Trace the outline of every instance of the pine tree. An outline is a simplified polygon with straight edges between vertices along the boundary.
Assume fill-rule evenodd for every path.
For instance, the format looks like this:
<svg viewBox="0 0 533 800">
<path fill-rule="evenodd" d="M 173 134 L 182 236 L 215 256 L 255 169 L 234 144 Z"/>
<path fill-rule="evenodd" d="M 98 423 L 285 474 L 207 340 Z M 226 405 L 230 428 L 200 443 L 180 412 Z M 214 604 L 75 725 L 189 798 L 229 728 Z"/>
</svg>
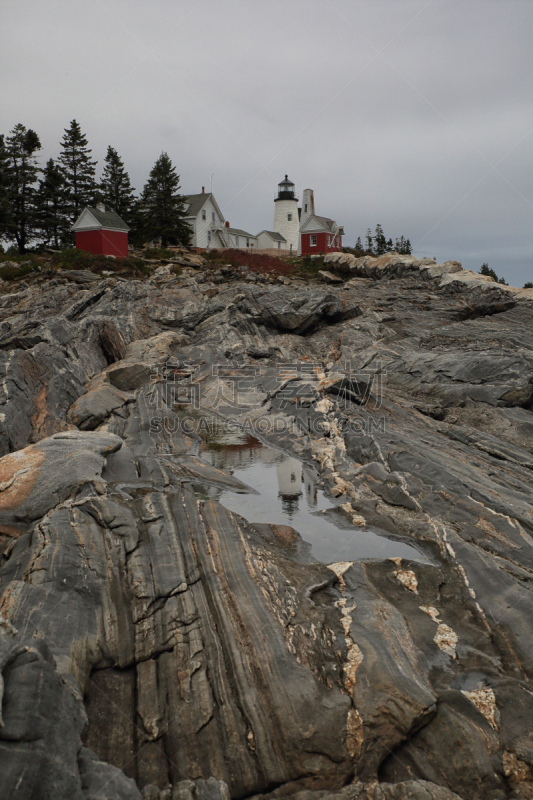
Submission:
<svg viewBox="0 0 533 800">
<path fill-rule="evenodd" d="M 528 289 L 533 288 L 533 282 L 529 281 L 525 283 L 523 287 L 524 289 Z"/>
<path fill-rule="evenodd" d="M 8 230 L 8 226 L 10 218 L 10 205 L 8 196 L 9 176 L 9 160 L 4 139 L 4 135 L 0 135 L 0 238 L 6 236 Z"/>
<path fill-rule="evenodd" d="M 479 271 L 479 274 L 489 277 L 495 282 L 499 281 L 498 277 L 496 273 L 493 269 L 488 267 L 488 263 L 483 263 Z"/>
<path fill-rule="evenodd" d="M 386 238 L 385 238 L 381 224 L 377 224 L 375 231 L 374 242 L 375 240 L 375 251 L 378 256 L 383 254 L 386 252 L 387 246 Z"/>
<path fill-rule="evenodd" d="M 362 244 L 361 237 L 358 237 L 356 242 L 355 244 L 355 248 L 353 248 L 357 251 L 363 252 L 363 246 Z"/>
<path fill-rule="evenodd" d="M 55 163 L 53 159 L 49 159 L 43 172 L 36 195 L 36 226 L 45 243 L 59 249 L 61 243 L 69 240 L 69 221 L 65 213 L 65 178 L 59 165 Z"/>
<path fill-rule="evenodd" d="M 151 171 L 147 182 L 143 190 L 140 202 L 140 221 L 143 236 L 147 239 L 161 238 L 162 247 L 171 244 L 188 244 L 192 234 L 190 226 L 184 221 L 185 211 L 185 202 L 183 196 L 178 194 L 179 184 L 179 177 L 167 153 L 163 151 Z"/>
<path fill-rule="evenodd" d="M 365 235 L 366 243 L 367 245 L 366 250 L 369 255 L 373 255 L 373 239 L 372 235 L 371 230 L 370 228 L 367 228 L 366 237 Z"/>
<path fill-rule="evenodd" d="M 397 253 L 405 255 L 411 255 L 411 244 L 409 239 L 405 239 L 403 235 L 398 239 L 396 239 L 395 245 L 395 249 Z"/>
<path fill-rule="evenodd" d="M 80 127 L 76 120 L 72 120 L 69 129 L 65 129 L 65 134 L 61 142 L 62 152 L 58 159 L 64 175 L 66 184 L 66 205 L 65 210 L 70 222 L 74 223 L 84 207 L 93 203 L 97 192 L 97 188 L 94 176 L 97 162 L 91 160 L 90 156 L 92 152 L 87 146 L 87 138 L 81 131 Z"/>
<path fill-rule="evenodd" d="M 387 240 L 386 246 L 387 252 L 392 252 L 394 249 L 392 238 L 389 238 L 389 240 Z"/>
<path fill-rule="evenodd" d="M 99 187 L 99 198 L 107 206 L 113 210 L 127 222 L 131 224 L 132 210 L 134 202 L 133 188 L 128 174 L 125 170 L 123 162 L 114 148 L 108 146 L 107 154 L 105 160 L 105 165 Z"/>
<path fill-rule="evenodd" d="M 36 160 L 35 153 L 42 148 L 38 135 L 31 129 L 26 129 L 24 125 L 18 123 L 11 132 L 6 141 L 7 167 L 7 196 L 9 208 L 6 230 L 6 238 L 16 241 L 21 254 L 26 253 L 26 246 L 33 235 L 33 230 L 35 222 L 35 184 L 39 170 Z"/>
</svg>

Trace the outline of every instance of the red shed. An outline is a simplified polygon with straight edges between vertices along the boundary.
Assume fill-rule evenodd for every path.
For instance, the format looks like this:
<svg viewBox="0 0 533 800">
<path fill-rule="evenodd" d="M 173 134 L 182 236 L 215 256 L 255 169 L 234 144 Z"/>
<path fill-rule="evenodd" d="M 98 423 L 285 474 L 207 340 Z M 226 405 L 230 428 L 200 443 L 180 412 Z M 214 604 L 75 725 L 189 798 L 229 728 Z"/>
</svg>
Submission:
<svg viewBox="0 0 533 800">
<path fill-rule="evenodd" d="M 339 226 L 331 219 L 311 214 L 308 218 L 302 225 L 300 230 L 301 238 L 301 254 L 326 254 L 332 252 L 336 252 L 342 250 L 342 236 L 345 234 L 343 228 Z"/>
<path fill-rule="evenodd" d="M 104 204 L 100 203 L 94 208 L 88 206 L 84 209 L 72 228 L 75 233 L 75 244 L 77 249 L 84 250 L 96 254 L 110 255 L 118 257 L 128 257 L 128 234 L 129 228 L 116 212 L 106 208 Z"/>
</svg>

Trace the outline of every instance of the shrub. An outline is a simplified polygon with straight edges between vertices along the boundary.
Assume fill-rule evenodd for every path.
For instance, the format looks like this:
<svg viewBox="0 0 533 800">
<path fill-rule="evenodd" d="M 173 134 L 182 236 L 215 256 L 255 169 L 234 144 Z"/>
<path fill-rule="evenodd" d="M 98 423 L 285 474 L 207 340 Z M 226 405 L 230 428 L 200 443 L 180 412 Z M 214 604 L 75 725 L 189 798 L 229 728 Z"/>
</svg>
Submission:
<svg viewBox="0 0 533 800">
<path fill-rule="evenodd" d="M 35 266 L 44 260 L 35 254 L 31 253 L 26 253 L 25 255 L 21 255 L 17 252 L 16 254 L 0 253 L 0 266 L 2 262 L 15 262 L 20 265 L 30 263 Z"/>
<path fill-rule="evenodd" d="M 54 267 L 64 269 L 92 269 L 96 259 L 100 258 L 105 259 L 105 256 L 98 256 L 89 252 L 75 248 L 71 248 L 52 254 L 51 262 Z"/>
<path fill-rule="evenodd" d="M 0 278 L 7 281 L 11 281 L 25 276 L 34 271 L 36 267 L 35 264 L 30 264 L 26 263 L 17 267 L 12 265 L 0 266 Z"/>
<path fill-rule="evenodd" d="M 317 276 L 319 270 L 325 269 L 324 256 L 312 258 L 310 254 L 307 254 L 301 258 L 297 270 L 303 277 L 313 277 Z"/>
<path fill-rule="evenodd" d="M 280 275 L 290 275 L 294 270 L 294 265 L 293 260 L 278 258 L 262 254 L 254 254 L 252 250 L 236 249 L 229 249 L 222 251 L 209 251 L 202 254 L 207 260 L 214 264 L 219 263 L 222 265 L 229 264 L 236 268 L 247 268 L 252 272 L 263 274 L 273 272 Z"/>
<path fill-rule="evenodd" d="M 100 274 L 104 271 L 117 272 L 130 274 L 141 273 L 146 275 L 150 274 L 150 269 L 142 259 L 128 256 L 124 258 L 112 258 L 104 255 L 96 254 L 73 248 L 53 254 L 51 262 L 53 267 L 63 269 L 67 269 L 88 270 Z"/>
<path fill-rule="evenodd" d="M 166 248 L 158 247 L 154 247 L 150 248 L 147 248 L 142 251 L 143 257 L 149 259 L 164 259 L 164 260 L 173 258 L 176 255 L 173 251 Z"/>
</svg>

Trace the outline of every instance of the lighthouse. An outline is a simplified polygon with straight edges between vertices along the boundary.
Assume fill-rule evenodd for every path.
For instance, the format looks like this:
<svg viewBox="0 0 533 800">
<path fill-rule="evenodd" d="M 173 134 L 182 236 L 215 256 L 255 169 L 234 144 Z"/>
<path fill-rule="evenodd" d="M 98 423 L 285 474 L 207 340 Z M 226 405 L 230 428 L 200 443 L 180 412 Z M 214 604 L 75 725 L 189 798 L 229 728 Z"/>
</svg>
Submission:
<svg viewBox="0 0 533 800">
<path fill-rule="evenodd" d="M 287 246 L 297 255 L 299 244 L 299 228 L 298 199 L 295 194 L 295 185 L 285 174 L 285 179 L 278 184 L 278 194 L 275 200 L 275 210 L 273 231 L 283 235 L 287 241 Z"/>
</svg>

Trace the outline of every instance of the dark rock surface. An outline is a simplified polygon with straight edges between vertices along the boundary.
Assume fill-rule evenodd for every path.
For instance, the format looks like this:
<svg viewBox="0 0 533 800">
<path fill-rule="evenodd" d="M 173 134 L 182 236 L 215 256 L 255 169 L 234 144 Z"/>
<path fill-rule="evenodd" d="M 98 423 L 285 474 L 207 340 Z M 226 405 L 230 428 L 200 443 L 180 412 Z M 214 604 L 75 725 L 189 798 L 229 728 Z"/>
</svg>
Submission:
<svg viewBox="0 0 533 800">
<path fill-rule="evenodd" d="M 533 797 L 533 495 L 533 297 L 462 272 L 459 265 L 389 255 L 381 260 L 332 259 L 328 266 L 349 280 L 342 284 L 248 281 L 228 268 L 213 278 L 206 270 L 143 280 L 92 280 L 84 274 L 35 280 L 22 290 L 0 287 L 0 354 L 3 372 L 0 405 L 0 799 L 223 800 L 255 796 L 304 800 L 498 800 Z M 200 409 L 251 429 L 264 441 L 315 465 L 325 486 L 353 523 L 417 545 L 425 558 L 317 563 L 296 534 L 246 520 L 194 492 L 196 483 L 248 492 L 243 483 L 201 460 L 193 422 Z"/>
</svg>

